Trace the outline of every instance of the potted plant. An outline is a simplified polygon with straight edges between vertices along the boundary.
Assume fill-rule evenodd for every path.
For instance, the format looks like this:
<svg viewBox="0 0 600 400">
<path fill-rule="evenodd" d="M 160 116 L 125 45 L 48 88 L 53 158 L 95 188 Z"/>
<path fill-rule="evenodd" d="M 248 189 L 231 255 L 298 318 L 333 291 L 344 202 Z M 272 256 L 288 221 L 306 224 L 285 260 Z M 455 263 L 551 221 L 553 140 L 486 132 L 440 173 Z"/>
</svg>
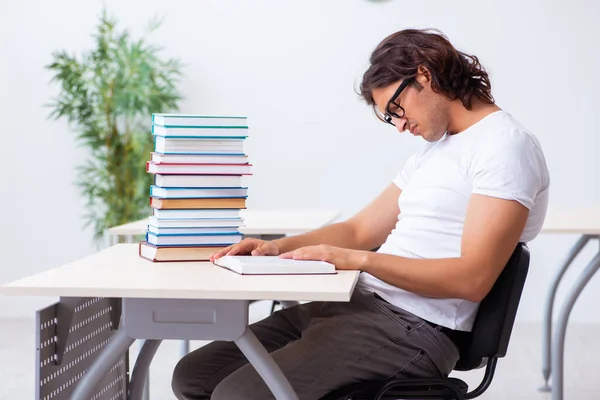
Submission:
<svg viewBox="0 0 600 400">
<path fill-rule="evenodd" d="M 53 61 L 45 67 L 53 73 L 52 81 L 60 83 L 60 92 L 50 105 L 52 109 L 50 119 L 66 118 L 77 132 L 77 140 L 89 150 L 89 157 L 86 164 L 78 167 L 77 185 L 87 201 L 86 225 L 94 224 L 94 239 L 99 239 L 107 228 L 143 218 L 149 215 L 149 187 L 152 182 L 152 175 L 146 173 L 145 167 L 154 143 L 150 128 L 151 114 L 155 112 L 166 112 L 177 109 L 178 102 L 181 98 L 176 88 L 177 81 L 181 75 L 179 61 L 175 59 L 165 60 L 159 56 L 160 49 L 147 43 L 145 38 L 133 39 L 127 30 L 117 31 L 116 19 L 109 17 L 104 10 L 94 33 L 95 45 L 92 50 L 78 57 L 69 55 L 65 50 L 53 52 Z M 149 32 L 154 31 L 160 24 L 151 22 Z"/>
</svg>

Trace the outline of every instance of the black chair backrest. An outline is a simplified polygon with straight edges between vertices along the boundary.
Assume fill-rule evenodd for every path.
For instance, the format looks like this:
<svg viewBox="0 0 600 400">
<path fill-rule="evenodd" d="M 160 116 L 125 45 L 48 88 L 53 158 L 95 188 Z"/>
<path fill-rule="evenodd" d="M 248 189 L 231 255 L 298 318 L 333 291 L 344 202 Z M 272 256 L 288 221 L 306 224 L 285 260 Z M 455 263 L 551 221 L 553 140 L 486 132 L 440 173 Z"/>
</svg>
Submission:
<svg viewBox="0 0 600 400">
<path fill-rule="evenodd" d="M 528 272 L 530 257 L 529 250 L 524 243 L 519 243 L 508 262 L 489 293 L 480 304 L 469 341 L 461 349 L 460 358 L 455 368 L 457 370 L 469 370 L 480 367 L 485 362 L 485 358 L 498 357 L 505 357 L 519 303 Z"/>
</svg>

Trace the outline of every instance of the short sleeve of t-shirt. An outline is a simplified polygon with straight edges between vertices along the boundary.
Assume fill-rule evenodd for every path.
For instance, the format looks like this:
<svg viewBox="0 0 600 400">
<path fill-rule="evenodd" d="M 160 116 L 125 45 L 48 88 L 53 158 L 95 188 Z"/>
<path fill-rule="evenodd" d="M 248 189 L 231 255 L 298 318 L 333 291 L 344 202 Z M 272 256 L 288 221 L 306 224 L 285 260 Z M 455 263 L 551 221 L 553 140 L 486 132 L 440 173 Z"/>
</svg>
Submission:
<svg viewBox="0 0 600 400">
<path fill-rule="evenodd" d="M 415 153 L 407 159 L 403 168 L 396 176 L 393 181 L 401 190 L 405 187 L 416 168 L 416 162 L 417 154 Z"/>
<path fill-rule="evenodd" d="M 475 146 L 472 167 L 472 177 L 473 193 L 510 200 L 515 200 L 522 204 L 530 210 L 533 206 L 536 195 L 546 184 L 547 177 L 544 172 L 546 168 L 543 154 L 536 140 L 524 132 L 516 131 L 505 131 L 492 135 L 486 135 L 486 138 Z"/>
</svg>

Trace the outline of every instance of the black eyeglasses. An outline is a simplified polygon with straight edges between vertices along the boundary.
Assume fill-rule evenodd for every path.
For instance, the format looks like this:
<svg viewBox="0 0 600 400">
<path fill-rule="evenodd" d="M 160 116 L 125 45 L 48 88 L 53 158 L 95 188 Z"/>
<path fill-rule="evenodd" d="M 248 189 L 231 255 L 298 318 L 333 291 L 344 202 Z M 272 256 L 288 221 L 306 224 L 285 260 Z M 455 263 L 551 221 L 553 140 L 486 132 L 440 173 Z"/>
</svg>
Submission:
<svg viewBox="0 0 600 400">
<path fill-rule="evenodd" d="M 403 81 L 387 103 L 383 117 L 384 121 L 389 124 L 396 126 L 391 118 L 403 118 L 405 114 L 405 109 L 396 102 L 396 100 L 404 89 L 415 79 L 413 78 L 408 78 Z M 392 113 L 389 108 L 391 104 L 397 107 L 396 111 Z"/>
</svg>

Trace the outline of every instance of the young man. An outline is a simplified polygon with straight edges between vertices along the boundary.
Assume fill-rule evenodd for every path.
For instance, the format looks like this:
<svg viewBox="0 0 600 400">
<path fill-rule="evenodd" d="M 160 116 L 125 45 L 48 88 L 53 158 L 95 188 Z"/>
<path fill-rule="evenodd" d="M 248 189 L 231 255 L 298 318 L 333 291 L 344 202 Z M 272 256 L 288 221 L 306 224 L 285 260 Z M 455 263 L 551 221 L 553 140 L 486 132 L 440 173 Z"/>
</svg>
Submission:
<svg viewBox="0 0 600 400">
<path fill-rule="evenodd" d="M 363 210 L 348 220 L 305 234 L 269 242 L 247 239 L 213 256 L 217 258 L 225 254 L 279 255 L 290 258 L 324 260 L 335 264 L 337 268 L 363 271 L 350 303 L 313 302 L 282 310 L 251 326 L 253 332 L 272 355 L 301 399 L 315 400 L 340 387 L 358 381 L 410 376 L 423 377 L 445 376 L 451 372 L 459 356 L 457 342 L 471 330 L 478 305 L 491 288 L 518 243 L 530 241 L 540 232 L 548 204 L 549 175 L 541 148 L 536 138 L 507 113 L 494 104 L 489 78 L 476 57 L 457 51 L 443 35 L 431 31 L 405 30 L 393 34 L 383 40 L 373 52 L 361 85 L 362 96 L 381 120 L 395 126 L 399 132 L 408 131 L 425 139 L 425 146 L 408 160 L 393 182 Z M 233 342 L 214 342 L 185 356 L 175 368 L 172 387 L 178 399 L 271 399 L 273 395 Z M 380 246 L 377 252 L 368 251 Z"/>
</svg>

